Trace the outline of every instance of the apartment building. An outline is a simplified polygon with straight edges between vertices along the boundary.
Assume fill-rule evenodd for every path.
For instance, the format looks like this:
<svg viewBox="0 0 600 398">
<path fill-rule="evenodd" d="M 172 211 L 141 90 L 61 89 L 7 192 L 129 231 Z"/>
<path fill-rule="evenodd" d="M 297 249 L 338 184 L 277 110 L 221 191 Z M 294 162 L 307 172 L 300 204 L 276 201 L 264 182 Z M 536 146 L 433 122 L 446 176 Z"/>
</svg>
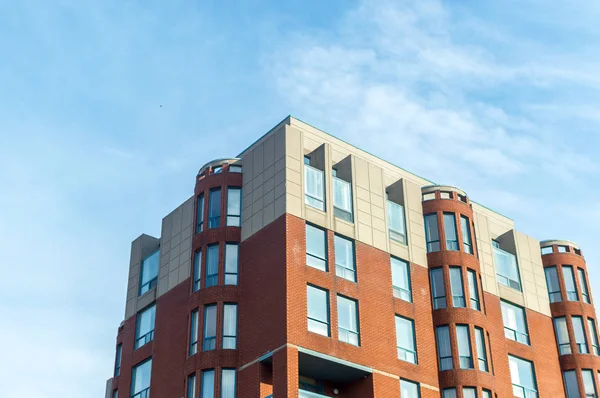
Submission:
<svg viewBox="0 0 600 398">
<path fill-rule="evenodd" d="M 515 229 L 514 221 L 471 200 L 466 192 L 451 186 L 437 185 L 289 116 L 236 157 L 205 163 L 195 178 L 193 195 L 162 220 L 161 237 L 142 235 L 132 243 L 125 315 L 116 335 L 114 376 L 107 382 L 106 398 L 361 397 L 392 398 L 597 397 L 600 386 L 600 351 L 597 333 L 598 326 L 583 253 L 577 244 L 564 240 L 539 241 Z"/>
</svg>

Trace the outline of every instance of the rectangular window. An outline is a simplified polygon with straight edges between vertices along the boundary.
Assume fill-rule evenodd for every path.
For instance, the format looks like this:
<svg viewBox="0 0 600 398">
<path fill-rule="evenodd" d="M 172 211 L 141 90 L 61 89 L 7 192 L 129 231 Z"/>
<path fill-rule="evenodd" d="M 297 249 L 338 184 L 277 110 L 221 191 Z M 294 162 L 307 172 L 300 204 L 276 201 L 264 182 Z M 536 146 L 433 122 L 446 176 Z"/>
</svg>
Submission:
<svg viewBox="0 0 600 398">
<path fill-rule="evenodd" d="M 597 332 L 595 323 L 593 319 L 592 318 L 588 318 L 587 320 L 588 324 L 588 328 L 590 332 L 591 338 L 591 342 L 593 354 L 597 356 L 600 356 L 600 351 Z"/>
<path fill-rule="evenodd" d="M 498 282 L 508 287 L 521 291 L 521 286 L 519 272 L 516 258 L 514 255 L 499 248 L 498 242 L 492 241 L 496 243 L 492 248 L 494 256 L 494 260 L 496 268 L 497 278 Z"/>
<path fill-rule="evenodd" d="M 139 364 L 132 369 L 131 397 L 132 398 L 150 398 L 151 369 L 152 365 L 152 358 Z"/>
<path fill-rule="evenodd" d="M 447 388 L 443 390 L 443 398 L 457 398 L 456 388 Z"/>
<path fill-rule="evenodd" d="M 307 164 L 305 159 L 304 171 L 305 185 L 305 203 L 310 206 L 323 211 L 325 210 L 324 199 L 325 201 L 324 176 L 324 172 Z"/>
<path fill-rule="evenodd" d="M 417 364 L 417 357 L 414 327 L 414 321 L 397 315 L 395 316 L 396 330 L 397 350 L 399 359 L 410 363 Z"/>
<path fill-rule="evenodd" d="M 235 398 L 236 394 L 236 369 L 222 369 L 221 376 L 221 398 Z"/>
<path fill-rule="evenodd" d="M 122 356 L 122 344 L 118 344 L 116 350 L 115 363 L 114 376 L 116 377 L 120 375 L 121 364 Z"/>
<path fill-rule="evenodd" d="M 358 306 L 357 301 L 338 295 L 337 298 L 338 324 L 338 334 L 339 340 L 350 344 L 360 346 L 359 321 Z"/>
<path fill-rule="evenodd" d="M 541 253 L 542 255 L 549 254 L 553 252 L 552 247 L 553 246 L 548 246 L 546 247 L 542 247 L 541 249 Z"/>
<path fill-rule="evenodd" d="M 567 246 L 558 246 L 558 252 L 561 253 L 567 253 L 568 251 L 568 250 Z"/>
<path fill-rule="evenodd" d="M 196 225 L 196 234 L 199 233 L 203 230 L 204 220 L 204 194 L 200 194 L 197 198 L 197 204 Z"/>
<path fill-rule="evenodd" d="M 458 308 L 462 308 L 466 307 L 466 304 L 464 294 L 463 282 L 462 275 L 462 271 L 460 267 L 450 267 L 450 279 L 452 298 L 453 307 Z"/>
<path fill-rule="evenodd" d="M 480 311 L 481 309 L 480 305 L 478 288 L 477 283 L 476 273 L 472 270 L 468 270 L 468 282 L 469 286 L 470 300 L 471 308 Z"/>
<path fill-rule="evenodd" d="M 346 221 L 351 222 L 353 221 L 352 202 L 352 189 L 350 183 L 334 176 L 332 177 L 333 191 L 334 216 Z"/>
<path fill-rule="evenodd" d="M 549 294 L 550 303 L 558 302 L 562 301 L 560 285 L 558 279 L 557 271 L 556 267 L 549 267 L 545 269 L 545 276 Z"/>
<path fill-rule="evenodd" d="M 530 345 L 527 325 L 524 308 L 523 308 L 502 300 L 501 304 L 503 321 L 504 325 L 505 337 L 523 344 Z"/>
<path fill-rule="evenodd" d="M 193 290 L 194 292 L 199 290 L 201 285 L 201 271 L 202 255 L 201 250 L 197 250 L 194 255 L 193 281 Z"/>
<path fill-rule="evenodd" d="M 189 356 L 193 355 L 197 353 L 198 331 L 198 309 L 192 311 L 190 321 L 190 339 Z"/>
<path fill-rule="evenodd" d="M 201 398 L 214 398 L 215 383 L 214 376 L 214 370 L 213 369 L 207 370 L 202 371 L 202 379 L 201 394 Z"/>
<path fill-rule="evenodd" d="M 356 280 L 355 258 L 354 251 L 354 242 L 335 234 L 334 239 L 335 260 L 336 268 L 336 275 L 345 279 L 355 282 Z"/>
<path fill-rule="evenodd" d="M 580 398 L 577 377 L 575 370 L 571 370 L 563 372 L 565 387 L 567 395 L 567 398 Z"/>
<path fill-rule="evenodd" d="M 564 265 L 566 266 L 562 266 L 563 274 L 564 279 L 565 283 L 566 292 L 568 301 L 578 301 L 578 297 L 577 290 L 574 277 L 573 268 L 570 266 Z"/>
<path fill-rule="evenodd" d="M 212 168 L 212 174 L 218 174 L 222 172 L 222 166 L 216 166 Z"/>
<path fill-rule="evenodd" d="M 242 199 L 241 188 L 233 188 L 229 187 L 227 190 L 227 226 L 241 226 L 241 215 Z"/>
<path fill-rule="evenodd" d="M 473 254 L 473 250 L 471 238 L 469 219 L 467 217 L 460 215 L 461 221 L 461 226 L 463 242 L 463 248 L 466 253 Z"/>
<path fill-rule="evenodd" d="M 482 392 L 482 398 L 492 398 L 492 394 L 491 391 L 487 390 L 484 389 Z"/>
<path fill-rule="evenodd" d="M 154 335 L 155 315 L 155 304 L 143 310 L 138 313 L 136 327 L 136 331 L 135 350 L 153 340 Z"/>
<path fill-rule="evenodd" d="M 112 394 L 112 398 L 118 398 L 118 391 L 119 390 L 115 389 Z"/>
<path fill-rule="evenodd" d="M 582 295 L 583 301 L 586 303 L 591 304 L 587 282 L 584 269 L 578 268 L 578 270 L 579 284 Z"/>
<path fill-rule="evenodd" d="M 589 369 L 582 369 L 582 376 L 585 393 L 585 397 L 588 398 L 597 398 L 597 395 L 596 388 L 594 380 L 593 371 Z"/>
<path fill-rule="evenodd" d="M 242 173 L 242 166 L 240 165 L 229 165 L 229 172 L 234 173 Z"/>
<path fill-rule="evenodd" d="M 444 228 L 446 243 L 446 250 L 458 251 L 459 249 L 458 240 L 457 236 L 455 214 L 453 213 L 443 213 L 444 224 Z"/>
<path fill-rule="evenodd" d="M 208 351 L 216 349 L 216 320 L 217 306 L 213 304 L 205 306 L 204 311 L 204 326 L 203 347 L 203 351 Z"/>
<path fill-rule="evenodd" d="M 406 234 L 406 230 L 404 210 L 403 206 L 389 200 L 388 199 L 387 204 L 388 227 L 390 238 L 393 240 L 405 244 L 407 243 Z"/>
<path fill-rule="evenodd" d="M 205 287 L 209 287 L 217 285 L 218 281 L 219 245 L 218 243 L 207 246 L 206 261 L 206 278 Z"/>
<path fill-rule="evenodd" d="M 212 228 L 219 227 L 220 225 L 221 198 L 221 190 L 222 189 L 219 188 L 210 190 L 209 202 L 208 215 L 208 228 Z"/>
<path fill-rule="evenodd" d="M 479 328 L 480 327 L 475 327 L 476 347 L 477 348 L 478 366 L 479 370 L 487 372 L 489 371 L 487 359 L 486 347 L 484 334 L 483 329 Z"/>
<path fill-rule="evenodd" d="M 223 323 L 223 349 L 236 349 L 237 345 L 237 304 L 224 304 Z"/>
<path fill-rule="evenodd" d="M 451 347 L 450 337 L 449 330 L 449 326 L 437 326 L 436 329 L 437 351 L 438 351 L 439 367 L 440 371 L 448 370 L 453 369 L 453 365 Z"/>
<path fill-rule="evenodd" d="M 572 316 L 571 318 L 575 337 L 575 341 L 578 348 L 579 354 L 589 354 L 589 352 L 585 330 L 582 316 Z"/>
<path fill-rule="evenodd" d="M 229 244 L 229 243 L 225 245 L 225 285 L 238 285 L 238 266 L 239 244 Z"/>
<path fill-rule="evenodd" d="M 420 388 L 419 383 L 414 382 L 402 379 L 400 381 L 400 391 L 401 389 L 400 396 L 402 398 L 420 398 Z"/>
<path fill-rule="evenodd" d="M 477 389 L 472 387 L 463 387 L 463 398 L 477 398 Z"/>
<path fill-rule="evenodd" d="M 160 249 L 149 256 L 145 258 L 142 262 L 141 269 L 141 273 L 139 295 L 142 295 L 156 286 L 158 274 L 159 267 Z"/>
<path fill-rule="evenodd" d="M 461 369 L 473 369 L 474 367 L 472 355 L 469 327 L 466 325 L 457 325 L 456 328 L 457 337 L 457 341 L 459 356 L 459 363 Z"/>
<path fill-rule="evenodd" d="M 307 285 L 307 300 L 308 330 L 312 332 L 330 337 L 329 320 L 329 292 L 325 290 L 309 285 Z"/>
<path fill-rule="evenodd" d="M 443 272 L 443 268 L 438 268 L 430 270 L 430 277 L 432 286 L 433 304 L 434 309 L 439 309 L 446 308 L 447 304 L 446 303 L 445 289 Z"/>
<path fill-rule="evenodd" d="M 437 214 L 433 213 L 425 216 L 424 221 L 426 238 L 427 252 L 436 252 L 441 250 L 440 243 L 439 229 L 438 228 Z"/>
<path fill-rule="evenodd" d="M 523 359 L 509 355 L 509 365 L 513 389 L 513 393 L 515 397 L 532 398 L 537 398 L 538 396 L 533 363 Z"/>
<path fill-rule="evenodd" d="M 559 352 L 559 355 L 566 355 L 572 353 L 566 320 L 566 317 L 558 317 L 554 319 L 555 335 L 556 335 Z"/>
<path fill-rule="evenodd" d="M 327 264 L 327 240 L 326 231 L 308 224 L 306 224 L 306 261 L 307 265 L 321 270 L 327 272 L 328 269 Z"/>
<path fill-rule="evenodd" d="M 188 376 L 187 385 L 187 398 L 196 398 L 196 376 L 197 375 L 193 374 Z"/>
<path fill-rule="evenodd" d="M 409 265 L 408 262 L 392 257 L 391 258 L 391 265 L 392 277 L 393 293 L 394 297 L 401 299 L 405 301 L 412 302 L 410 275 Z"/>
</svg>

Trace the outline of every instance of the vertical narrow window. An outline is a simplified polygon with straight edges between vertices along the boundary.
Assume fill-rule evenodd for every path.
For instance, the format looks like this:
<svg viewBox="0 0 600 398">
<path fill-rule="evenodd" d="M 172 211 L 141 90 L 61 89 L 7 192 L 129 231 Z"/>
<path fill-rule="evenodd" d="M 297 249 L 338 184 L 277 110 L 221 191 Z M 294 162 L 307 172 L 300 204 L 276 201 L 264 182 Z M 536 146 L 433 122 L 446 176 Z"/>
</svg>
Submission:
<svg viewBox="0 0 600 398">
<path fill-rule="evenodd" d="M 193 355 L 197 353 L 198 331 L 198 309 L 192 311 L 190 321 L 190 339 L 189 356 Z"/>
<path fill-rule="evenodd" d="M 529 340 L 527 324 L 525 316 L 525 310 L 522 308 L 502 300 L 501 304 L 505 335 L 506 338 L 528 345 L 530 344 Z"/>
<path fill-rule="evenodd" d="M 473 369 L 474 367 L 472 355 L 469 327 L 466 325 L 457 325 L 456 328 L 457 337 L 457 341 L 459 356 L 459 363 L 461 369 Z"/>
<path fill-rule="evenodd" d="M 236 369 L 222 369 L 221 376 L 221 398 L 235 398 L 236 394 Z"/>
<path fill-rule="evenodd" d="M 397 351 L 399 359 L 410 363 L 417 364 L 417 355 L 413 320 L 396 315 L 395 317 L 396 329 Z"/>
<path fill-rule="evenodd" d="M 453 307 L 458 308 L 464 308 L 466 305 L 464 294 L 462 271 L 460 267 L 450 267 L 450 279 L 452 298 Z"/>
<path fill-rule="evenodd" d="M 131 398 L 149 398 L 150 394 L 151 373 L 152 363 L 152 359 L 149 359 L 133 367 L 132 371 L 131 394 Z"/>
<path fill-rule="evenodd" d="M 576 372 L 575 370 L 572 370 L 563 372 L 563 376 L 567 395 L 567 398 L 580 398 L 580 396 Z"/>
<path fill-rule="evenodd" d="M 239 244 L 229 244 L 229 243 L 225 245 L 225 285 L 238 285 L 238 264 Z"/>
<path fill-rule="evenodd" d="M 482 392 L 482 398 L 492 398 L 492 394 L 490 390 L 483 389 Z"/>
<path fill-rule="evenodd" d="M 201 250 L 197 250 L 194 255 L 193 281 L 193 290 L 194 292 L 199 290 L 201 285 L 201 277 L 202 269 L 201 271 L 202 255 Z"/>
<path fill-rule="evenodd" d="M 424 219 L 426 239 L 427 252 L 435 252 L 440 251 L 440 240 L 439 231 L 438 227 L 437 214 L 427 214 Z"/>
<path fill-rule="evenodd" d="M 537 398 L 538 396 L 533 363 L 529 361 L 510 355 L 509 356 L 509 365 L 513 389 L 513 393 L 515 397 L 532 398 Z"/>
<path fill-rule="evenodd" d="M 446 250 L 458 251 L 459 250 L 457 234 L 456 227 L 456 221 L 454 213 L 443 213 L 444 224 L 444 228 L 446 244 Z"/>
<path fill-rule="evenodd" d="M 308 224 L 306 224 L 306 263 L 307 265 L 321 270 L 327 272 L 327 240 L 326 231 Z"/>
<path fill-rule="evenodd" d="M 418 383 L 403 379 L 400 379 L 400 398 L 420 398 L 420 387 Z"/>
<path fill-rule="evenodd" d="M 396 297 L 405 301 L 412 302 L 410 275 L 409 265 L 408 262 L 392 257 L 391 258 L 391 265 L 392 277 L 393 293 L 394 297 Z"/>
<path fill-rule="evenodd" d="M 453 369 L 453 365 L 451 347 L 450 337 L 449 330 L 449 326 L 437 326 L 436 329 L 437 351 L 438 351 L 439 367 L 440 371 L 448 370 Z"/>
<path fill-rule="evenodd" d="M 334 175 L 332 178 L 333 190 L 334 215 L 336 217 L 349 222 L 353 222 L 352 199 L 352 188 L 350 183 L 339 178 Z"/>
<path fill-rule="evenodd" d="M 566 265 L 562 267 L 565 284 L 566 292 L 568 301 L 578 301 L 578 296 L 574 278 L 573 267 Z"/>
<path fill-rule="evenodd" d="M 589 354 L 589 352 L 585 330 L 582 316 L 572 316 L 571 318 L 575 337 L 575 341 L 578 348 L 579 354 Z"/>
<path fill-rule="evenodd" d="M 557 268 L 555 266 L 551 267 L 545 268 L 545 275 L 549 296 L 550 303 L 558 302 L 562 301 L 560 285 L 558 279 Z"/>
<path fill-rule="evenodd" d="M 115 389 L 112 394 L 112 398 L 118 398 L 118 389 Z"/>
<path fill-rule="evenodd" d="M 324 199 L 325 201 L 324 182 L 324 172 L 315 168 L 310 165 L 310 158 L 305 157 L 304 171 L 305 187 L 305 203 L 310 206 L 320 210 L 325 210 Z"/>
<path fill-rule="evenodd" d="M 227 226 L 241 226 L 241 211 L 242 201 L 241 188 L 233 188 L 229 187 L 227 190 Z"/>
<path fill-rule="evenodd" d="M 406 230 L 404 210 L 403 206 L 394 202 L 387 200 L 387 205 L 388 227 L 390 238 L 395 241 L 405 244 L 407 243 L 406 234 Z"/>
<path fill-rule="evenodd" d="M 142 295 L 156 286 L 158 274 L 159 267 L 160 249 L 143 260 L 141 266 L 140 287 L 139 291 L 139 295 Z"/>
<path fill-rule="evenodd" d="M 354 242 L 335 234 L 334 239 L 335 258 L 336 270 L 336 275 L 345 279 L 355 282 L 356 280 L 355 258 L 354 251 Z"/>
<path fill-rule="evenodd" d="M 593 371 L 589 369 L 582 369 L 582 376 L 584 388 L 585 396 L 587 398 L 597 398 L 597 393 L 595 384 L 594 380 Z"/>
<path fill-rule="evenodd" d="M 214 398 L 215 381 L 214 378 L 214 370 L 213 369 L 207 370 L 202 371 L 202 379 L 201 394 L 201 398 Z"/>
<path fill-rule="evenodd" d="M 196 233 L 200 233 L 203 229 L 204 223 L 204 194 L 200 194 L 197 198 L 197 203 L 196 224 Z"/>
<path fill-rule="evenodd" d="M 473 250 L 470 230 L 470 226 L 469 219 L 466 217 L 461 215 L 461 226 L 463 242 L 463 248 L 466 253 L 473 254 Z"/>
<path fill-rule="evenodd" d="M 477 398 L 477 389 L 473 387 L 463 387 L 463 398 Z"/>
<path fill-rule="evenodd" d="M 206 256 L 206 276 L 205 287 L 209 287 L 217 285 L 218 281 L 218 277 L 219 249 L 219 244 L 208 245 Z"/>
<path fill-rule="evenodd" d="M 456 388 L 447 388 L 443 390 L 443 398 L 457 398 Z"/>
<path fill-rule="evenodd" d="M 591 342 L 593 354 L 597 356 L 600 356 L 600 349 L 599 345 L 597 332 L 595 323 L 593 319 L 592 318 L 588 318 L 587 320 L 588 324 L 588 328 L 590 332 L 591 338 Z"/>
<path fill-rule="evenodd" d="M 224 304 L 223 321 L 223 349 L 236 349 L 237 345 L 237 304 Z"/>
<path fill-rule="evenodd" d="M 447 304 L 446 303 L 445 289 L 443 272 L 443 268 L 435 268 L 430 271 L 430 277 L 432 286 L 433 306 L 434 309 L 439 309 L 446 308 Z"/>
<path fill-rule="evenodd" d="M 579 268 L 578 269 L 579 284 L 582 295 L 583 301 L 586 303 L 591 304 L 591 299 L 590 299 L 588 287 L 585 272 L 583 269 Z"/>
<path fill-rule="evenodd" d="M 136 331 L 135 350 L 153 340 L 154 335 L 155 315 L 155 304 L 141 311 L 137 315 Z"/>
<path fill-rule="evenodd" d="M 468 270 L 468 282 L 469 286 L 470 300 L 471 308 L 479 311 L 481 310 L 478 290 L 476 273 L 472 270 Z"/>
<path fill-rule="evenodd" d="M 116 377 L 120 375 L 121 364 L 122 354 L 122 344 L 118 344 L 116 350 L 115 363 L 114 376 Z"/>
<path fill-rule="evenodd" d="M 209 202 L 208 215 L 208 228 L 212 228 L 219 227 L 220 225 L 221 198 L 221 190 L 222 189 L 219 188 L 210 190 Z"/>
<path fill-rule="evenodd" d="M 309 285 L 307 285 L 307 300 L 308 330 L 312 332 L 330 337 L 329 318 L 329 292 L 325 290 Z"/>
<path fill-rule="evenodd" d="M 337 298 L 338 326 L 338 334 L 339 340 L 350 344 L 360 346 L 359 321 L 358 306 L 357 301 L 338 295 Z"/>
<path fill-rule="evenodd" d="M 516 256 L 513 254 L 503 250 L 500 247 L 499 242 L 492 240 L 492 248 L 498 283 L 502 284 L 513 289 L 520 291 L 522 290 L 521 285 L 520 278 Z"/>
<path fill-rule="evenodd" d="M 216 349 L 216 320 L 217 306 L 213 304 L 205 306 L 204 311 L 204 326 L 203 347 L 203 351 L 208 351 Z"/>
<path fill-rule="evenodd" d="M 188 376 L 187 385 L 187 398 L 196 398 L 196 374 L 192 374 Z"/>
<path fill-rule="evenodd" d="M 485 339 L 483 329 L 479 328 L 480 327 L 475 327 L 476 347 L 477 348 L 478 366 L 479 370 L 489 372 L 486 349 Z"/>
<path fill-rule="evenodd" d="M 564 355 L 571 354 L 572 350 L 571 351 L 570 340 L 567 325 L 565 317 L 558 317 L 554 319 L 555 335 L 556 335 L 559 353 L 559 355 Z"/>
</svg>

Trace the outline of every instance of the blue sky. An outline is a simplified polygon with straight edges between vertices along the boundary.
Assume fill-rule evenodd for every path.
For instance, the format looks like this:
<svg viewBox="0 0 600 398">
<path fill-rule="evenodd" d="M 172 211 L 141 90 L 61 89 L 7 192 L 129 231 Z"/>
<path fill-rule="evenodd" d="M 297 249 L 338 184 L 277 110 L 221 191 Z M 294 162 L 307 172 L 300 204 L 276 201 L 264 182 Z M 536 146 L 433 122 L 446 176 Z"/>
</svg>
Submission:
<svg viewBox="0 0 600 398">
<path fill-rule="evenodd" d="M 594 291 L 600 291 L 599 253 L 596 242 L 600 223 L 600 78 L 599 27 L 600 6 L 591 1 L 507 0 L 501 2 L 417 0 L 411 1 L 183 1 L 45 1 L 0 1 L 0 240 L 0 340 L 3 345 L 0 378 L 3 398 L 101 397 L 112 370 L 116 330 L 123 316 L 130 242 L 143 232 L 158 236 L 161 218 L 192 194 L 196 170 L 209 159 L 236 154 L 286 116 L 290 114 L 433 181 L 462 187 L 472 199 L 513 218 L 518 229 L 539 239 L 560 238 L 578 241 L 587 257 Z"/>
</svg>

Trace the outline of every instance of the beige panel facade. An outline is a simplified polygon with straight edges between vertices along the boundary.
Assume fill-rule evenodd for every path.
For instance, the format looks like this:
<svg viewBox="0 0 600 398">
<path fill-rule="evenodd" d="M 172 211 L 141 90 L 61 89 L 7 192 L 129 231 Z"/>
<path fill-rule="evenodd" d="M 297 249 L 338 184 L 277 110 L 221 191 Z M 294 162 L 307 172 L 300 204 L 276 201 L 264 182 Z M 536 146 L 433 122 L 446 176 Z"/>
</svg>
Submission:
<svg viewBox="0 0 600 398">
<path fill-rule="evenodd" d="M 143 295 L 139 297 L 141 264 L 144 259 L 159 250 L 160 244 L 160 239 L 143 234 L 132 242 L 131 249 L 128 284 L 126 302 L 125 319 L 134 315 L 141 309 L 156 299 L 156 288 L 151 289 Z"/>
</svg>

